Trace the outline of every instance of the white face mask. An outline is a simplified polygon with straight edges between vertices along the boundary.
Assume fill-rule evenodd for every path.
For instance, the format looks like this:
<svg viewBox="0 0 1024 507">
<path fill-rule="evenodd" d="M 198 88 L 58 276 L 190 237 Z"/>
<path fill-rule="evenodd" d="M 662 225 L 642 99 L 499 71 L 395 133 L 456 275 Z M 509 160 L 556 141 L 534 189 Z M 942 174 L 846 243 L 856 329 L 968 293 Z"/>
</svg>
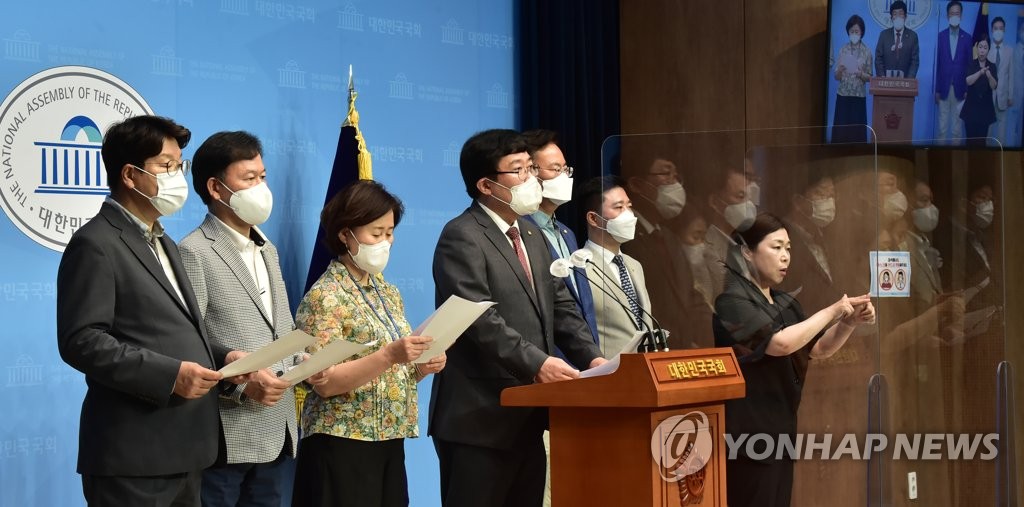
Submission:
<svg viewBox="0 0 1024 507">
<path fill-rule="evenodd" d="M 862 37 L 858 34 L 851 34 L 849 35 L 850 41 L 851 43 L 855 45 L 859 43 Z"/>
<path fill-rule="evenodd" d="M 557 205 L 561 205 L 570 201 L 572 196 L 573 183 L 573 179 L 563 172 L 555 178 L 543 182 L 543 186 L 542 197 L 547 199 Z"/>
<path fill-rule="evenodd" d="M 953 16 L 949 18 L 949 25 L 954 28 L 959 26 L 961 21 L 961 17 L 959 16 Z"/>
<path fill-rule="evenodd" d="M 669 219 L 679 215 L 684 207 L 686 202 L 686 193 L 681 183 L 677 182 L 670 184 L 657 186 L 657 196 L 654 202 L 657 209 L 663 218 Z"/>
<path fill-rule="evenodd" d="M 745 190 L 746 196 L 756 207 L 761 205 L 760 195 L 761 190 L 759 185 L 755 181 L 750 181 L 747 185 Z"/>
<path fill-rule="evenodd" d="M 227 203 L 222 200 L 220 202 L 231 208 L 240 219 L 250 225 L 259 225 L 265 222 L 271 214 L 273 203 L 272 194 L 267 184 L 263 182 L 253 187 L 237 191 L 233 191 L 221 180 L 222 185 L 232 194 Z"/>
<path fill-rule="evenodd" d="M 927 233 L 933 231 L 937 226 L 939 218 L 939 209 L 933 204 L 929 204 L 928 206 L 921 208 L 915 209 L 912 211 L 914 224 L 918 231 Z"/>
<path fill-rule="evenodd" d="M 996 30 L 992 32 L 992 37 L 995 42 L 1002 42 L 1004 38 L 1005 32 L 1002 30 Z"/>
<path fill-rule="evenodd" d="M 706 248 L 706 243 L 698 243 L 700 244 L 693 245 L 683 244 L 682 247 L 685 255 L 688 261 L 691 266 L 697 266 L 704 263 L 704 255 Z"/>
<path fill-rule="evenodd" d="M 727 222 L 735 229 L 742 232 L 751 226 L 756 218 L 757 212 L 756 206 L 748 200 L 741 203 L 728 205 L 724 210 L 723 215 Z"/>
<path fill-rule="evenodd" d="M 885 217 L 891 220 L 897 219 L 903 216 L 907 210 L 908 204 L 906 196 L 900 191 L 896 191 L 896 192 L 886 195 L 883 204 L 883 213 Z"/>
<path fill-rule="evenodd" d="M 526 216 L 532 214 L 538 210 L 543 198 L 543 193 L 542 188 L 536 177 L 531 177 L 529 180 L 513 187 L 507 187 L 493 180 L 490 180 L 503 188 L 510 190 L 512 196 L 510 202 L 504 201 L 492 194 L 494 198 L 509 205 L 514 212 L 521 216 Z"/>
<path fill-rule="evenodd" d="M 624 210 L 622 213 L 613 219 L 606 219 L 606 227 L 601 229 L 607 231 L 618 244 L 622 244 L 632 240 L 635 235 L 635 230 L 638 219 L 631 210 Z"/>
<path fill-rule="evenodd" d="M 973 220 L 976 226 L 980 229 L 984 229 L 990 226 L 994 218 L 994 203 L 990 200 L 975 205 L 975 215 L 973 216 Z"/>
<path fill-rule="evenodd" d="M 166 173 L 156 174 L 150 173 L 141 168 L 136 166 L 131 166 L 148 175 L 152 176 L 156 179 L 158 187 L 157 195 L 151 197 L 146 195 L 139 191 L 137 187 L 133 188 L 139 194 L 147 198 L 156 210 L 163 216 L 171 215 L 181 209 L 188 197 L 188 185 L 183 171 L 179 170 L 172 175 Z"/>
<path fill-rule="evenodd" d="M 904 28 L 905 24 L 905 18 L 901 17 L 896 17 L 894 18 L 893 19 L 893 27 L 897 30 L 901 30 Z"/>
<path fill-rule="evenodd" d="M 349 233 L 356 242 L 358 246 L 358 251 L 354 255 L 350 249 L 349 254 L 355 264 L 361 269 L 372 275 L 380 274 L 385 268 L 388 262 L 391 242 L 385 239 L 375 244 L 369 245 L 360 243 L 351 230 Z"/>
<path fill-rule="evenodd" d="M 832 223 L 835 217 L 836 209 L 834 197 L 827 197 L 829 198 L 815 199 L 810 201 L 812 208 L 810 219 L 815 225 L 821 228 L 826 227 Z"/>
</svg>

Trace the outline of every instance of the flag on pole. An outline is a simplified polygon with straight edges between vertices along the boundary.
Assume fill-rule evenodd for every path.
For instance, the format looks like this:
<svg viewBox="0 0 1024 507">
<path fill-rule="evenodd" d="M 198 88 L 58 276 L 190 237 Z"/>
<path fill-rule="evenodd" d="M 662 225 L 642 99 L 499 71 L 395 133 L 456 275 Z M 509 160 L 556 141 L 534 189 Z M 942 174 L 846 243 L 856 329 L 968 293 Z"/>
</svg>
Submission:
<svg viewBox="0 0 1024 507">
<path fill-rule="evenodd" d="M 977 59 L 978 54 L 977 49 L 977 41 L 989 38 L 989 25 L 988 16 L 989 6 L 987 2 L 982 2 L 978 8 L 978 12 L 974 28 L 972 35 L 973 39 L 971 42 L 973 51 L 972 53 L 974 58 Z M 988 42 L 990 51 L 992 47 L 992 42 Z"/>
<path fill-rule="evenodd" d="M 324 202 L 325 205 L 338 191 L 357 179 L 373 179 L 371 155 L 367 148 L 365 140 L 359 128 L 359 115 L 355 105 L 357 94 L 354 87 L 351 64 L 349 70 L 348 99 L 348 111 L 340 131 L 336 152 Z M 331 260 L 332 255 L 323 244 L 324 231 L 319 227 L 304 288 L 305 293 L 325 271 Z"/>
<path fill-rule="evenodd" d="M 336 152 L 324 202 L 325 205 L 336 193 L 350 183 L 358 179 L 373 179 L 371 157 L 364 138 L 359 128 L 359 115 L 355 105 L 357 94 L 354 87 L 352 69 L 350 64 L 348 87 L 348 111 L 340 130 Z M 324 231 L 319 226 L 303 293 L 307 292 L 323 273 L 331 261 L 332 255 L 324 245 Z M 295 388 L 296 410 L 301 421 L 302 408 L 308 391 L 304 384 L 300 383 Z"/>
</svg>

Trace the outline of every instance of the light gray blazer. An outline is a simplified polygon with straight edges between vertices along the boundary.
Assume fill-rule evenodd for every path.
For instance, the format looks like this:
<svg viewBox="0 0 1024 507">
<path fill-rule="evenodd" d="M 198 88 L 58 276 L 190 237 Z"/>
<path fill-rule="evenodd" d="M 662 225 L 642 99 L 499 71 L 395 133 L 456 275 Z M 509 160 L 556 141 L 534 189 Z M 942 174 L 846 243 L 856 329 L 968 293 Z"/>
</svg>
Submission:
<svg viewBox="0 0 1024 507">
<path fill-rule="evenodd" d="M 234 349 L 252 352 L 294 329 L 294 320 L 291 314 L 276 248 L 267 240 L 262 250 L 269 276 L 274 312 L 272 327 L 255 283 L 224 225 L 208 214 L 203 223 L 180 242 L 179 247 L 185 270 L 192 284 L 211 341 Z M 291 444 L 290 455 L 295 456 L 297 439 L 297 420 L 294 392 L 290 389 L 274 407 L 267 407 L 252 400 L 246 400 L 240 405 L 231 400 L 220 399 L 220 412 L 227 453 L 227 463 L 265 463 L 276 459 L 281 453 L 287 431 Z M 285 363 L 271 366 L 273 371 L 284 371 Z"/>
<path fill-rule="evenodd" d="M 612 271 L 613 266 L 608 266 L 612 259 L 601 259 L 601 250 L 593 248 L 593 244 L 589 242 L 584 246 L 595 254 L 593 260 L 612 280 L 607 279 L 599 273 L 595 267 L 588 263 L 586 267 L 587 277 L 592 283 L 595 311 L 601 349 L 604 356 L 610 358 L 620 351 L 628 342 L 637 330 L 636 326 L 628 313 L 612 298 L 605 294 L 602 288 L 615 295 L 628 309 L 630 302 L 618 283 L 612 283 L 618 280 L 618 270 Z M 645 312 L 644 321 L 648 326 L 652 326 L 651 320 L 647 315 L 651 310 L 651 302 L 646 287 L 646 283 L 642 266 L 637 260 L 625 254 L 621 254 L 638 298 L 641 307 Z"/>
</svg>

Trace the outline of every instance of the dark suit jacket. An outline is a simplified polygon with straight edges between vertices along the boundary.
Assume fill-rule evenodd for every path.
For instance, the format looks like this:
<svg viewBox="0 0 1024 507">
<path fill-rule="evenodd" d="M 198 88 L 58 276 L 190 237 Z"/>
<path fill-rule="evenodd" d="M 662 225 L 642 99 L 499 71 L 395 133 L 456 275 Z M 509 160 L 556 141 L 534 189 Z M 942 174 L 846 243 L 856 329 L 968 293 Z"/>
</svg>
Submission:
<svg viewBox="0 0 1024 507">
<path fill-rule="evenodd" d="M 589 326 L 595 343 L 600 343 L 597 331 L 596 316 L 592 291 L 584 270 L 574 269 L 572 275 L 576 285 L 567 277 L 563 279 L 565 285 L 577 304 L 577 308 Z M 575 234 L 563 223 L 555 219 L 555 225 L 570 253 L 579 249 L 578 243 Z M 549 244 L 548 248 L 553 260 L 560 256 L 557 246 Z M 526 216 L 525 219 L 536 225 L 536 221 L 530 216 Z"/>
<path fill-rule="evenodd" d="M 802 302 L 802 308 L 809 314 L 813 314 L 839 300 L 845 291 L 851 294 L 860 294 L 859 287 L 840 288 L 841 282 L 837 282 L 833 277 L 840 276 L 844 266 L 838 265 L 835 258 L 828 258 L 831 278 L 814 256 L 801 229 L 787 220 L 786 223 L 791 241 L 790 268 L 779 289 L 788 293 Z M 819 238 L 815 241 L 824 248 L 824 238 Z"/>
<path fill-rule="evenodd" d="M 64 361 L 85 374 L 88 388 L 81 410 L 78 473 L 94 475 L 149 476 L 198 471 L 212 464 L 216 458 L 219 429 L 216 389 L 201 399 L 186 400 L 172 394 L 181 361 L 193 361 L 211 369 L 222 363 L 227 352 L 223 347 L 210 348 L 191 287 L 174 242 L 166 236 L 160 239 L 171 263 L 187 307 L 183 306 L 138 226 L 113 205 L 104 202 L 99 214 L 74 234 L 61 259 L 57 280 L 57 327 L 59 351 Z"/>
<path fill-rule="evenodd" d="M 472 301 L 493 301 L 498 303 L 480 317 L 447 352 L 447 366 L 433 379 L 428 434 L 442 440 L 497 449 L 510 449 L 532 438 L 539 438 L 546 424 L 546 410 L 535 408 L 508 408 L 500 406 L 500 393 L 504 388 L 530 384 L 543 363 L 558 347 L 574 365 L 585 368 L 600 354 L 587 326 L 562 280 L 548 273 L 552 259 L 540 231 L 528 220 L 518 220 L 522 241 L 529 257 L 535 291 L 529 284 L 526 274 L 506 237 L 478 203 L 474 204 L 446 225 L 439 238 L 434 255 L 433 270 L 438 306 L 453 294 Z"/>
<path fill-rule="evenodd" d="M 901 38 L 902 47 L 894 49 L 896 42 L 895 29 L 891 27 L 880 32 L 875 51 L 875 75 L 884 77 L 887 70 L 902 70 L 907 78 L 915 78 L 919 67 L 919 43 L 917 33 L 908 28 L 904 28 Z"/>
<path fill-rule="evenodd" d="M 934 92 L 940 94 L 941 98 L 945 100 L 951 83 L 954 89 L 954 93 L 957 100 L 963 100 L 967 90 L 966 78 L 968 66 L 973 59 L 972 50 L 973 45 L 971 34 L 965 31 L 961 25 L 958 35 L 955 54 L 950 52 L 949 37 L 949 27 L 940 32 L 937 39 L 937 54 L 935 84 Z"/>
</svg>

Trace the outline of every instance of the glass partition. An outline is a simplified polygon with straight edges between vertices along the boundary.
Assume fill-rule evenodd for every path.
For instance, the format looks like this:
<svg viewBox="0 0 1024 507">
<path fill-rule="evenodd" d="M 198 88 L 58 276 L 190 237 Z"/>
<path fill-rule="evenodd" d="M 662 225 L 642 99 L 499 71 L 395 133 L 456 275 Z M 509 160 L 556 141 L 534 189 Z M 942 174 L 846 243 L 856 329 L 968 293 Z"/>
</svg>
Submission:
<svg viewBox="0 0 1024 507">
<path fill-rule="evenodd" d="M 641 266 L 641 274 L 630 271 L 640 309 L 607 284 L 621 280 L 616 263 L 602 263 L 608 276 L 591 281 L 602 343 L 607 355 L 627 340 L 630 328 L 614 324 L 632 313 L 654 316 L 645 326 L 666 329 L 671 349 L 732 346 L 744 365 L 748 395 L 756 406 L 735 409 L 753 420 L 735 422 L 727 431 L 789 433 L 797 452 L 774 440 L 774 457 L 793 457 L 792 505 L 1006 505 L 1012 488 L 1012 399 L 1005 351 L 1003 241 L 1003 153 L 994 140 L 976 140 L 994 147 L 975 150 L 914 148 L 913 143 L 824 145 L 824 126 L 807 128 L 637 134 L 609 137 L 602 147 L 604 190 L 620 184 L 638 219 L 632 241 L 614 240 L 620 224 L 608 221 L 617 211 L 599 207 L 612 201 L 586 201 L 588 182 L 576 182 L 585 230 L 577 233 L 611 251 L 618 247 Z M 805 319 L 829 313 L 841 299 L 869 294 L 876 313 L 876 323 L 857 326 L 843 342 L 841 328 L 857 321 L 851 316 L 793 351 L 770 343 L 799 320 L 783 312 L 793 299 Z M 776 216 L 783 223 L 791 245 L 782 273 L 742 239 L 751 221 L 762 212 Z M 715 319 L 714 314 L 735 312 L 736 294 L 729 284 L 740 283 L 751 307 L 772 314 L 765 342 L 758 315 Z M 788 356 L 787 369 L 765 367 L 762 359 Z M 765 448 L 739 446 L 741 455 L 763 456 Z"/>
</svg>

